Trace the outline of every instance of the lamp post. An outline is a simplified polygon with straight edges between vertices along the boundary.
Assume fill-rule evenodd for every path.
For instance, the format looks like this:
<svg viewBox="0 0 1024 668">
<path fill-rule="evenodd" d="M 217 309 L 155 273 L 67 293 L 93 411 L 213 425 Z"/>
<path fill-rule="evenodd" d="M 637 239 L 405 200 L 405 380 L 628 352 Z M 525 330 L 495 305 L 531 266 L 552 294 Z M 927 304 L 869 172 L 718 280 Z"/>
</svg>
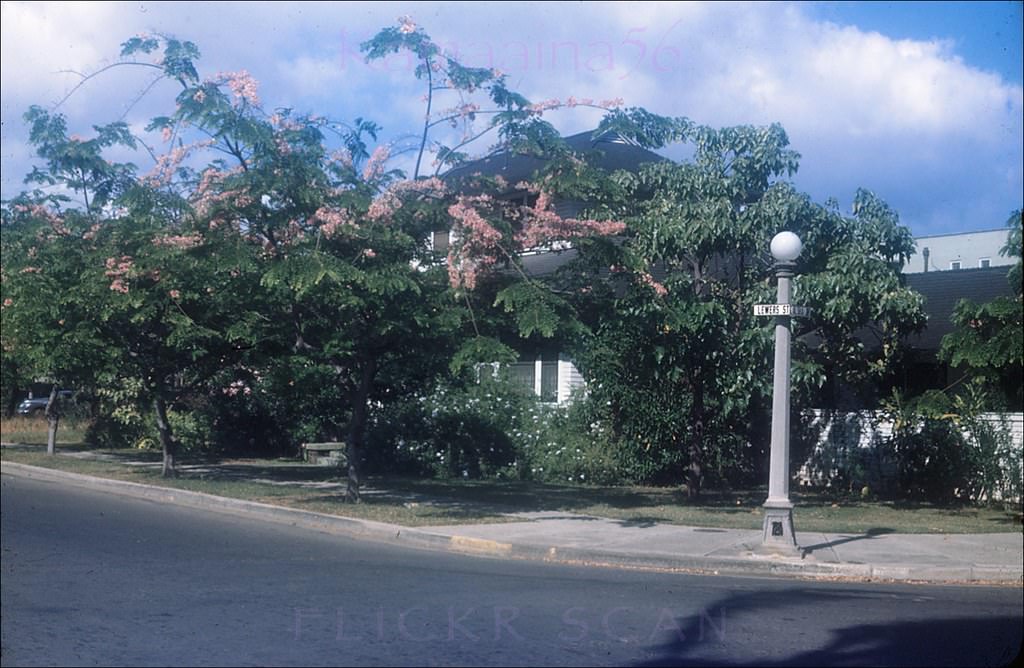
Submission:
<svg viewBox="0 0 1024 668">
<path fill-rule="evenodd" d="M 775 345 L 769 485 L 768 497 L 763 506 L 765 510 L 762 544 L 762 549 L 769 552 L 795 555 L 799 554 L 794 532 L 792 514 L 793 505 L 789 498 L 790 404 L 791 335 L 790 324 L 794 308 L 790 306 L 791 279 L 794 275 L 795 262 L 802 250 L 802 242 L 796 234 L 783 230 L 772 239 L 770 249 L 775 261 L 775 268 L 778 284 L 775 335 Z"/>
</svg>

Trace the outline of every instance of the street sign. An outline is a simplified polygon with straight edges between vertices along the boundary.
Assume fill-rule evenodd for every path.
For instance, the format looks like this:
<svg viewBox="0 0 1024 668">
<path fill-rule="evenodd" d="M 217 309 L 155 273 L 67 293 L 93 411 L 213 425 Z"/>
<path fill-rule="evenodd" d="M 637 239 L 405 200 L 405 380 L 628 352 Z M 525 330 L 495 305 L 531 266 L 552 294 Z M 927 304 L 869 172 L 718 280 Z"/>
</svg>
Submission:
<svg viewBox="0 0 1024 668">
<path fill-rule="evenodd" d="M 789 304 L 761 304 L 759 305 L 754 305 L 754 312 L 755 316 L 781 316 L 804 317 L 810 317 L 813 313 L 812 309 L 808 307 Z"/>
</svg>

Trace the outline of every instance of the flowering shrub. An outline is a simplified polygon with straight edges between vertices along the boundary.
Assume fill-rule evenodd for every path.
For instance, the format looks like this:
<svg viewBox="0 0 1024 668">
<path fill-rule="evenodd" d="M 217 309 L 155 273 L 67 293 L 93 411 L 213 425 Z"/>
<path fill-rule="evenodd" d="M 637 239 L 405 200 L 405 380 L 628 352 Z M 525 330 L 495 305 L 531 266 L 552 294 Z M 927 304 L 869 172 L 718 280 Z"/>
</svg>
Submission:
<svg viewBox="0 0 1024 668">
<path fill-rule="evenodd" d="M 484 377 L 478 383 L 465 386 L 441 386 L 428 395 L 382 409 L 372 422 L 370 436 L 372 459 L 368 463 L 374 471 L 440 477 L 514 479 L 559 483 L 615 483 L 623 480 L 614 449 L 609 446 L 605 428 L 599 424 L 583 424 L 583 400 L 569 406 L 556 406 L 542 403 L 530 392 L 506 378 Z"/>
</svg>

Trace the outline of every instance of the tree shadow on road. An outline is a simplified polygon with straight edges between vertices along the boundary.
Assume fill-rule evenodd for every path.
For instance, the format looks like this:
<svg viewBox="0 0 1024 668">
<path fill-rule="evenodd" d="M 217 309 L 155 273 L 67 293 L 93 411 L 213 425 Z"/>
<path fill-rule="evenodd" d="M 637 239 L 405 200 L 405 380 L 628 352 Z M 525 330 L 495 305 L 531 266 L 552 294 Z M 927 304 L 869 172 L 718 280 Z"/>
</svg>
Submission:
<svg viewBox="0 0 1024 668">
<path fill-rule="evenodd" d="M 820 606 L 863 605 L 887 596 L 883 592 L 867 589 L 813 590 L 793 587 L 781 590 L 751 592 L 727 596 L 695 615 L 659 620 L 658 629 L 673 639 L 655 647 L 649 660 L 634 665 L 647 666 L 693 665 L 706 666 L 857 666 L 880 665 L 911 666 L 989 666 L 1012 665 L 1020 656 L 1022 639 L 1022 617 L 1016 616 L 956 617 L 848 625 L 829 629 L 826 643 L 812 649 L 798 647 L 785 651 L 787 637 L 799 644 L 809 632 L 818 631 L 823 620 L 843 618 L 820 614 Z M 753 626 L 759 630 L 744 637 L 763 639 L 763 646 L 741 646 L 733 629 Z"/>
</svg>

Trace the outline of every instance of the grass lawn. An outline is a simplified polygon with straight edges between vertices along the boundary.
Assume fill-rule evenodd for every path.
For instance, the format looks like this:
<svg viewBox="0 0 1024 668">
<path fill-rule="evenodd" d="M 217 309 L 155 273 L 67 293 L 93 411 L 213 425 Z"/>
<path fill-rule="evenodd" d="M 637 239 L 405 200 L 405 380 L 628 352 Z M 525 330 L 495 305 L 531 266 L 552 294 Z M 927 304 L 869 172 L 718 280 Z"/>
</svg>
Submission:
<svg viewBox="0 0 1024 668">
<path fill-rule="evenodd" d="M 45 417 L 38 416 L 34 417 L 15 416 L 11 418 L 0 418 L 0 441 L 5 443 L 46 444 L 48 426 Z M 80 444 L 84 439 L 89 423 L 83 420 L 62 419 L 59 423 L 57 434 L 57 444 Z"/>
<path fill-rule="evenodd" d="M 365 486 L 363 503 L 351 505 L 344 500 L 344 487 L 338 469 L 307 464 L 293 459 L 238 459 L 184 461 L 178 479 L 166 480 L 160 477 L 160 453 L 131 450 L 90 450 L 79 444 L 60 444 L 58 456 L 50 457 L 37 445 L 1 448 L 0 459 L 86 474 L 191 490 L 338 515 L 411 526 L 513 521 L 508 513 L 528 511 L 559 511 L 624 520 L 633 523 L 664 523 L 706 527 L 761 529 L 765 490 L 706 491 L 698 502 L 690 502 L 679 488 L 583 486 L 511 481 L 442 480 L 370 477 Z M 819 492 L 798 491 L 791 494 L 796 506 L 794 517 L 798 530 L 838 533 L 982 533 L 1022 531 L 1021 508 L 1012 509 L 839 499 Z M 3 442 L 12 442 L 5 429 Z"/>
</svg>

